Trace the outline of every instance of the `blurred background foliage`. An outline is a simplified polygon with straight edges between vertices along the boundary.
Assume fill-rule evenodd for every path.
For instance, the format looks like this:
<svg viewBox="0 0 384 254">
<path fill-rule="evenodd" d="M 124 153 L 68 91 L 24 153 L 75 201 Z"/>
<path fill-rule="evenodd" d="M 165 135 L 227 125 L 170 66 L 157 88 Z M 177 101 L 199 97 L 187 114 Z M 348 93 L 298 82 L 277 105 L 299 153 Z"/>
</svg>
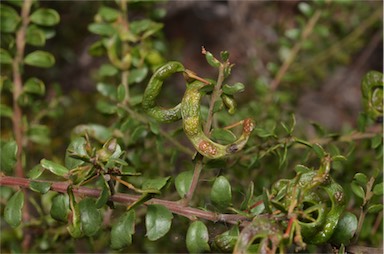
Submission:
<svg viewBox="0 0 384 254">
<path fill-rule="evenodd" d="M 284 145 L 289 136 L 280 123 L 292 124 L 292 113 L 297 121 L 293 135 L 307 141 L 320 143 L 333 155 L 340 154 L 346 156 L 347 161 L 334 163 L 332 177 L 345 188 L 349 202 L 346 209 L 358 215 L 363 199 L 354 193 L 350 185 L 356 173 L 361 172 L 368 176 L 378 175 L 377 179 L 382 179 L 382 142 L 381 135 L 371 139 L 361 139 L 349 134 L 354 129 L 368 129 L 378 132 L 382 125 L 368 120 L 365 124 L 361 124 L 362 101 L 360 88 L 363 75 L 370 70 L 382 71 L 383 40 L 382 33 L 382 1 L 230 1 L 130 1 L 128 9 L 130 21 L 148 18 L 165 25 L 150 40 L 152 51 L 146 60 L 149 67 L 148 74 L 141 81 L 131 86 L 131 97 L 142 95 L 150 75 L 156 67 L 167 60 L 177 60 L 201 76 L 215 78 L 215 70 L 207 65 L 201 51 L 201 45 L 216 55 L 223 50 L 230 52 L 230 61 L 235 64 L 229 82 L 243 82 L 246 87 L 245 92 L 237 95 L 238 113 L 230 120 L 225 112 L 217 114 L 219 121 L 227 124 L 251 116 L 256 120 L 257 128 L 247 150 L 240 157 L 227 162 L 215 161 L 207 165 L 202 177 L 196 199 L 196 206 L 203 205 L 211 208 L 206 196 L 216 176 L 222 172 L 230 180 L 234 197 L 234 207 L 239 206 L 251 179 L 255 184 L 255 193 L 259 193 L 278 179 L 293 177 L 295 164 L 304 164 L 315 167 L 319 164 L 308 151 L 299 147 L 289 147 L 289 153 Z M 90 48 L 100 37 L 89 32 L 89 25 L 95 20 L 95 15 L 101 6 L 117 7 L 114 1 L 40 1 L 38 6 L 55 9 L 60 15 L 60 23 L 54 28 L 55 36 L 46 42 L 46 50 L 53 53 L 56 59 L 55 67 L 49 69 L 25 68 L 25 76 L 35 76 L 45 81 L 47 90 L 44 102 L 50 102 L 54 97 L 60 106 L 52 119 L 47 118 L 41 119 L 50 129 L 49 140 L 38 140 L 28 146 L 27 168 L 36 165 L 43 158 L 53 158 L 62 162 L 74 128 L 78 125 L 92 123 L 108 126 L 116 123 L 116 115 L 96 111 L 97 105 L 108 97 L 96 84 L 107 81 L 118 85 L 112 70 L 102 66 L 109 62 L 106 56 L 96 57 L 89 54 Z M 132 166 L 147 176 L 176 176 L 181 172 L 194 169 L 188 156 L 173 148 L 171 143 L 167 140 L 150 136 L 145 129 L 140 129 L 140 123 L 131 123 L 120 119 L 120 126 L 126 124 L 128 129 L 137 130 L 135 141 L 124 144 L 133 151 L 127 155 Z M 152 243 L 144 236 L 144 228 L 137 226 L 132 245 L 125 251 L 134 252 L 184 252 L 188 219 L 177 217 L 168 236 Z M 60 238 L 59 246 L 51 246 L 47 233 L 34 248 L 39 251 L 59 250 L 63 252 L 103 252 L 109 237 L 101 232 L 95 241 L 80 239 L 69 245 L 64 245 L 70 238 Z M 367 214 L 357 245 L 382 247 L 382 212 Z M 168 82 L 173 84 L 164 88 L 162 105 L 173 105 L 179 102 L 184 90 L 184 83 L 178 78 Z M 188 147 L 187 142 L 176 125 L 160 126 Z M 1 134 L 3 138 L 11 135 L 12 123 L 6 119 L 2 119 Z M 225 225 L 211 224 L 210 234 L 215 235 L 225 229 Z M 280 80 L 276 80 L 282 65 L 289 62 L 288 68 Z M 2 92 L 1 101 L 9 101 L 8 94 Z M 171 198 L 175 190 L 171 189 L 167 195 Z M 131 181 L 141 182 L 142 178 L 138 177 Z M 296 46 L 299 52 L 291 53 Z M 376 195 L 374 202 L 381 202 Z M 32 114 L 39 113 L 30 109 Z M 48 196 L 41 201 L 47 202 Z"/>
</svg>

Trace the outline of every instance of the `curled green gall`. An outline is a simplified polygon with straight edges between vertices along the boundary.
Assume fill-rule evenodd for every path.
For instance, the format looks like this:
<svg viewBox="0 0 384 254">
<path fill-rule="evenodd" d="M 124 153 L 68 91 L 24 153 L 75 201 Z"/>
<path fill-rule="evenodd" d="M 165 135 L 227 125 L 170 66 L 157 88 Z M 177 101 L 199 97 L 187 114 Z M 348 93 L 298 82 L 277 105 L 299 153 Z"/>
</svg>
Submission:
<svg viewBox="0 0 384 254">
<path fill-rule="evenodd" d="M 254 127 L 254 122 L 249 118 L 242 120 L 243 130 L 242 135 L 234 142 L 228 145 L 224 145 L 214 142 L 203 133 L 200 112 L 200 102 L 204 93 L 201 90 L 206 84 L 200 81 L 196 81 L 187 84 L 187 88 L 181 103 L 181 111 L 184 131 L 187 136 L 197 151 L 205 157 L 212 159 L 216 159 L 230 155 L 242 149 L 246 143 Z"/>
<path fill-rule="evenodd" d="M 153 118 L 160 122 L 173 122 L 181 119 L 180 104 L 177 105 L 171 108 L 164 108 L 156 104 L 156 100 L 162 88 L 164 81 L 173 74 L 180 72 L 184 72 L 185 68 L 181 63 L 175 61 L 171 61 L 157 69 L 151 78 L 144 92 L 142 102 L 142 106 L 145 112 Z"/>
</svg>

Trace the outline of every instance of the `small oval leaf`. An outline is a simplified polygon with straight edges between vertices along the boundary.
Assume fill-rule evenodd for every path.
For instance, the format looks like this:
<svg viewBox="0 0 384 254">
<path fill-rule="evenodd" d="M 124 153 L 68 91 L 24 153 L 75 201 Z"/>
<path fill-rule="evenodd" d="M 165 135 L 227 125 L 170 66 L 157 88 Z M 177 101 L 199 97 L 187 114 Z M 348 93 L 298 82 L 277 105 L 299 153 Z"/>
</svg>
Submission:
<svg viewBox="0 0 384 254">
<path fill-rule="evenodd" d="M 370 213 L 377 213 L 383 210 L 383 204 L 372 204 L 374 205 L 370 205 L 368 208 L 367 212 Z"/>
<path fill-rule="evenodd" d="M 366 175 L 362 173 L 356 173 L 354 177 L 354 178 L 358 183 L 362 185 L 366 185 L 368 181 L 368 179 Z"/>
<path fill-rule="evenodd" d="M 159 191 L 165 187 L 166 187 L 170 180 L 170 177 L 160 177 L 158 178 L 152 179 L 148 179 L 144 180 L 144 181 L 142 185 L 142 189 L 145 190 L 151 190 L 149 189 L 155 190 L 159 190 Z"/>
<path fill-rule="evenodd" d="M 84 161 L 80 159 L 72 157 L 72 156 L 85 157 L 88 155 L 85 148 L 86 144 L 86 142 L 85 138 L 81 137 L 75 137 L 71 142 L 68 147 L 66 151 L 65 160 L 65 164 L 66 168 L 71 169 L 72 169 L 81 165 L 84 164 Z"/>
<path fill-rule="evenodd" d="M 50 171 L 54 174 L 60 176 L 66 177 L 68 175 L 69 171 L 67 168 L 59 164 L 52 161 L 46 160 L 47 159 L 42 159 L 40 163 L 42 166 L 44 168 Z"/>
<path fill-rule="evenodd" d="M 0 64 L 12 64 L 13 60 L 11 55 L 10 55 L 8 51 L 2 48 L 0 48 Z"/>
<path fill-rule="evenodd" d="M 232 85 L 225 84 L 222 88 L 223 92 L 224 93 L 228 95 L 233 95 L 237 93 L 243 92 L 245 88 L 244 84 L 238 82 Z"/>
<path fill-rule="evenodd" d="M 58 13 L 58 12 L 53 9 L 43 8 L 41 8 L 32 13 L 32 14 L 30 17 L 31 22 L 32 22 L 39 25 L 46 26 L 53 26 L 59 23 L 60 21 L 60 16 Z"/>
<path fill-rule="evenodd" d="M 42 173 L 44 172 L 44 168 L 39 164 L 35 166 L 28 172 L 27 176 L 31 179 L 35 179 L 39 178 Z"/>
<path fill-rule="evenodd" d="M 128 83 L 131 84 L 135 83 L 139 83 L 144 80 L 148 73 L 148 68 L 146 67 L 141 67 L 143 68 L 139 68 L 133 69 L 130 73 L 130 74 L 128 78 Z"/>
<path fill-rule="evenodd" d="M 210 193 L 211 199 L 214 203 L 223 208 L 228 207 L 231 203 L 232 201 L 232 197 L 231 186 L 228 180 L 223 176 L 218 176 L 215 181 L 212 188 Z"/>
<path fill-rule="evenodd" d="M 209 237 L 208 230 L 204 223 L 200 221 L 195 221 L 189 226 L 186 237 L 186 242 L 187 248 L 190 253 L 199 253 L 207 251 L 210 251 L 210 248 L 208 244 Z"/>
<path fill-rule="evenodd" d="M 19 23 L 21 19 L 15 9 L 9 6 L 2 4 L 0 4 L 0 31 L 3 33 L 10 33 L 15 32 Z"/>
<path fill-rule="evenodd" d="M 93 33 L 98 35 L 105 36 L 111 36 L 113 35 L 115 30 L 113 28 L 111 25 L 104 23 L 93 23 L 88 26 L 88 30 Z"/>
<path fill-rule="evenodd" d="M 36 26 L 35 25 L 32 25 L 28 26 L 26 34 L 26 42 L 31 45 L 36 46 L 44 46 L 46 42 L 46 39 L 45 32 Z"/>
<path fill-rule="evenodd" d="M 132 234 L 134 234 L 135 230 L 135 213 L 134 209 L 129 211 L 125 212 L 116 222 L 112 227 L 111 234 L 111 248 L 114 249 L 120 249 L 129 245 L 132 243 Z"/>
<path fill-rule="evenodd" d="M 149 240 L 154 241 L 164 236 L 169 230 L 171 226 L 173 217 L 172 213 L 165 207 L 161 205 L 149 205 L 147 211 L 145 223 L 146 223 L 147 236 Z"/>
<path fill-rule="evenodd" d="M 314 144 L 312 147 L 313 150 L 320 159 L 321 159 L 325 156 L 325 152 L 323 148 L 320 144 Z"/>
<path fill-rule="evenodd" d="M 24 192 L 21 190 L 19 190 L 9 199 L 5 207 L 4 212 L 4 218 L 7 223 L 12 227 L 16 227 L 20 225 L 22 218 L 22 210 L 24 203 Z"/>
<path fill-rule="evenodd" d="M 99 230 L 101 226 L 102 222 L 102 216 L 100 212 L 96 207 L 94 200 L 89 198 L 85 198 L 79 202 L 80 217 L 82 226 L 82 232 L 87 236 L 92 236 L 96 234 Z"/>
<path fill-rule="evenodd" d="M 52 184 L 48 182 L 37 182 L 33 181 L 29 183 L 29 188 L 34 191 L 37 192 L 44 194 L 48 192 L 49 191 Z"/>
<path fill-rule="evenodd" d="M 16 156 L 16 155 L 18 148 L 16 142 L 12 140 L 8 142 L 1 142 L 0 164 L 1 167 L 0 170 L 7 172 L 5 173 L 10 173 L 12 172 L 17 161 Z"/>
<path fill-rule="evenodd" d="M 45 94 L 45 86 L 44 82 L 37 78 L 29 78 L 25 83 L 23 88 L 23 92 L 33 94 L 39 95 L 41 96 Z"/>
<path fill-rule="evenodd" d="M 350 241 L 350 240 L 354 235 L 357 229 L 358 222 L 357 217 L 353 214 L 349 212 L 346 212 L 341 218 L 338 222 L 338 223 L 335 229 L 331 238 L 331 242 L 339 245 L 340 244 L 348 245 Z"/>
<path fill-rule="evenodd" d="M 98 13 L 104 20 L 108 22 L 112 22 L 116 20 L 119 17 L 120 13 L 116 9 L 104 6 L 102 6 L 98 11 Z"/>
<path fill-rule="evenodd" d="M 96 201 L 96 208 L 100 208 L 106 204 L 108 200 L 111 195 L 108 183 L 105 180 L 99 197 Z"/>
<path fill-rule="evenodd" d="M 24 63 L 35 67 L 47 68 L 51 67 L 55 64 L 55 60 L 54 56 L 50 53 L 45 51 L 37 50 L 28 54 L 24 59 Z"/>
<path fill-rule="evenodd" d="M 52 204 L 50 212 L 52 218 L 59 221 L 63 222 L 67 222 L 68 221 L 69 205 L 69 198 L 67 195 L 63 194 L 57 194 L 52 200 Z"/>
<path fill-rule="evenodd" d="M 383 182 L 381 183 L 379 183 L 374 186 L 373 191 L 374 194 L 379 196 L 382 195 L 383 195 Z"/>
<path fill-rule="evenodd" d="M 193 175 L 193 171 L 191 170 L 180 173 L 175 179 L 175 186 L 177 191 L 181 198 L 184 198 L 186 194 L 187 194 L 190 188 L 192 180 Z"/>
<path fill-rule="evenodd" d="M 365 196 L 365 192 L 363 188 L 355 182 L 352 182 L 351 184 L 351 188 L 355 195 L 363 199 Z"/>
</svg>

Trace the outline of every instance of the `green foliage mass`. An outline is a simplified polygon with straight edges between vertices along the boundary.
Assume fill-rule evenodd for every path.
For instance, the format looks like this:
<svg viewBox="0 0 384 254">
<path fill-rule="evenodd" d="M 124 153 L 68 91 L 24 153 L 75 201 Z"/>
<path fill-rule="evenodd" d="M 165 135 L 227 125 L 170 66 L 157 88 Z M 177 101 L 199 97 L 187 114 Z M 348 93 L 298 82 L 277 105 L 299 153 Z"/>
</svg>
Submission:
<svg viewBox="0 0 384 254">
<path fill-rule="evenodd" d="M 382 162 L 383 74 L 377 70 L 368 71 L 361 80 L 362 109 L 355 128 L 350 126 L 336 132 L 328 130 L 317 123 L 309 123 L 297 117 L 297 95 L 324 79 L 333 70 L 350 64 L 355 53 L 372 40 L 371 35 L 376 33 L 381 14 L 374 9 L 374 3 L 364 5 L 350 1 L 331 2 L 327 1 L 299 2 L 294 17 L 295 26 L 285 30 L 275 44 L 276 54 L 266 65 L 267 76 L 275 77 L 271 82 L 261 74 L 248 73 L 246 82 L 232 81 L 231 73 L 237 68 L 228 50 L 217 55 L 203 48 L 201 58 L 206 61 L 204 68 L 215 71 L 212 77 L 201 77 L 199 71 L 186 68 L 170 69 L 177 60 L 187 66 L 185 59 L 169 59 L 172 51 L 164 34 L 165 2 L 123 0 L 113 2 L 75 3 L 90 17 L 85 25 L 88 34 L 70 35 L 64 7 L 57 2 L 26 1 L 4 1 L 0 4 L 1 124 L 0 156 L 1 252 L 35 252 L 97 252 L 225 252 L 244 253 L 305 251 L 346 253 L 367 246 L 379 249 L 382 244 L 383 175 Z M 55 36 L 75 41 L 80 37 L 92 36 L 93 41 L 87 50 L 87 55 L 100 65 L 88 74 L 93 82 L 93 91 L 84 93 L 77 89 L 63 91 L 57 83 L 47 82 L 49 75 L 60 77 L 61 56 L 67 59 L 78 57 L 65 45 L 51 46 L 50 41 Z M 160 121 L 156 116 L 169 111 L 176 112 L 171 120 Z M 214 156 L 219 149 L 223 156 Z M 198 89 L 192 85 L 200 81 Z"/>
</svg>

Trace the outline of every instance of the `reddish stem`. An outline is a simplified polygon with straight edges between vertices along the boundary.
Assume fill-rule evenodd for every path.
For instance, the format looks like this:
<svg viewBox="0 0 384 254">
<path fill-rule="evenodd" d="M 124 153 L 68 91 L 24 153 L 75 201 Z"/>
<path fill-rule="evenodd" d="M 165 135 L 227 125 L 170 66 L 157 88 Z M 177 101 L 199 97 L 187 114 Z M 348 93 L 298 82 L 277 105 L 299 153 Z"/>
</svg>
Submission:
<svg viewBox="0 0 384 254">
<path fill-rule="evenodd" d="M 220 214 L 208 211 L 204 211 L 196 208 L 186 207 L 182 204 L 176 201 L 172 201 L 157 199 L 152 199 L 144 203 L 147 205 L 156 204 L 165 206 L 173 213 L 192 219 L 196 217 L 216 222 L 220 221 L 232 224 L 237 224 L 241 223 L 246 224 L 248 220 L 246 216 L 235 214 Z M 66 182 L 57 182 L 33 180 L 23 178 L 7 176 L 2 176 L 0 179 L 0 186 L 17 186 L 23 188 L 29 188 L 30 182 L 48 182 L 52 184 L 50 189 L 55 192 L 66 193 L 70 183 Z M 100 196 L 101 191 L 97 189 L 73 186 L 73 192 L 75 195 L 92 197 L 96 198 Z M 136 195 L 117 193 L 110 197 L 111 201 L 127 204 L 137 201 L 141 196 Z"/>
</svg>

